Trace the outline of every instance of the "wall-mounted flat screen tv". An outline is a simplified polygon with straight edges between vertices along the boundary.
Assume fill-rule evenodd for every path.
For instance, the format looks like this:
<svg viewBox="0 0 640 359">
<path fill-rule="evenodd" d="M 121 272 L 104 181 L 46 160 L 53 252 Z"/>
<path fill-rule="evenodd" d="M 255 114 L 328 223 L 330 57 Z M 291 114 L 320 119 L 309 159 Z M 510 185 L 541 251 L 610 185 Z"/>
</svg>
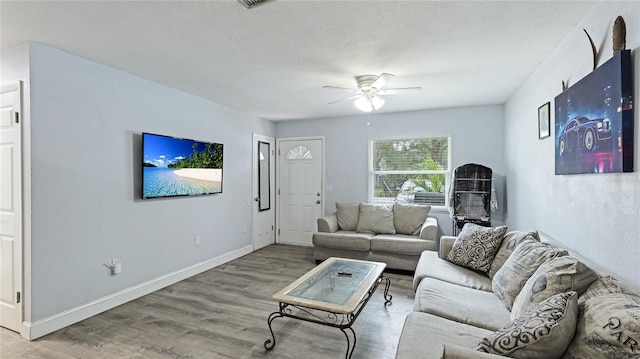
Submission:
<svg viewBox="0 0 640 359">
<path fill-rule="evenodd" d="M 222 193 L 223 169 L 223 144 L 205 142 L 148 133 L 143 133 L 142 188 L 142 199 L 161 197 L 201 195 Z"/>
</svg>

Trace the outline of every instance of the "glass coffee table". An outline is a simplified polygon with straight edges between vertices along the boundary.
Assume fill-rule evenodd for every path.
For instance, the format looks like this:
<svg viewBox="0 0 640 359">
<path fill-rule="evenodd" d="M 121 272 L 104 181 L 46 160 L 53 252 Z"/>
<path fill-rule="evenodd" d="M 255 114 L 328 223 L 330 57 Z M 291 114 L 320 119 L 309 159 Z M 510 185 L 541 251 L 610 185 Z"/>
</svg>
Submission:
<svg viewBox="0 0 640 359">
<path fill-rule="evenodd" d="M 272 299 L 279 302 L 279 310 L 270 314 L 268 318 L 268 324 L 272 338 L 265 341 L 264 346 L 267 350 L 273 349 L 276 343 L 272 323 L 276 318 L 287 317 L 337 328 L 341 330 L 347 340 L 347 347 L 346 358 L 351 358 L 356 344 L 356 337 L 355 332 L 351 327 L 381 282 L 385 281 L 384 297 L 386 306 L 391 303 L 392 296 L 388 294 L 390 283 L 390 279 L 382 274 L 387 264 L 383 263 L 331 257 L 277 293 L 273 295 Z"/>
</svg>

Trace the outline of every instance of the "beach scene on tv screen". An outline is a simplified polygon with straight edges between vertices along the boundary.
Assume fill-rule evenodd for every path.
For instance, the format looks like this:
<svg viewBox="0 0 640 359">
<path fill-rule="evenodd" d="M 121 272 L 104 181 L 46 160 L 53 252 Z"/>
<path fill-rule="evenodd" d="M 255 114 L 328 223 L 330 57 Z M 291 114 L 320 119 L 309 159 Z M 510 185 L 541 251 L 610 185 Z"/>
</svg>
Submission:
<svg viewBox="0 0 640 359">
<path fill-rule="evenodd" d="M 156 135 L 144 134 L 143 163 L 143 198 L 205 194 L 220 193 L 222 189 L 222 164 L 223 156 L 222 145 L 191 140 Z"/>
</svg>

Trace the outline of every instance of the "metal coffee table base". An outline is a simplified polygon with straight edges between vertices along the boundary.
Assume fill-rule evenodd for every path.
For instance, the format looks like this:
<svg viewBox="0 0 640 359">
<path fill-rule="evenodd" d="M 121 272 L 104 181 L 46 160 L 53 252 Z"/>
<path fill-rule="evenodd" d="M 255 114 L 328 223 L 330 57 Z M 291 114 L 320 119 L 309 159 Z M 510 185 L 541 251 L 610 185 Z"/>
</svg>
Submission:
<svg viewBox="0 0 640 359">
<path fill-rule="evenodd" d="M 384 297 L 385 301 L 384 306 L 391 304 L 392 299 L 392 295 L 388 294 L 390 283 L 390 279 L 384 276 L 380 276 L 374 286 L 370 289 L 362 300 L 354 313 L 347 314 L 343 314 L 303 307 L 301 306 L 279 302 L 279 311 L 271 313 L 268 319 L 268 324 L 272 339 L 265 340 L 264 344 L 265 350 L 272 350 L 276 343 L 275 336 L 272 327 L 272 322 L 278 318 L 285 317 L 297 319 L 340 329 L 347 339 L 347 349 L 345 358 L 350 359 L 355 348 L 356 342 L 356 336 L 355 332 L 351 327 L 381 282 L 385 281 Z"/>
</svg>

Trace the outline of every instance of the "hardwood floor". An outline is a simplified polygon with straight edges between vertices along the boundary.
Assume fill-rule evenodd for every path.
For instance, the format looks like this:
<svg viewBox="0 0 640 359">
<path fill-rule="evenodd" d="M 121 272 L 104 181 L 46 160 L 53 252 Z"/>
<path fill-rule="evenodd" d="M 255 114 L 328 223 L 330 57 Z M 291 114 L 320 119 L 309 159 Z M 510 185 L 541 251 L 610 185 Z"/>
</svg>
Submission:
<svg viewBox="0 0 640 359">
<path fill-rule="evenodd" d="M 6 329 L 0 329 L 0 357 L 4 359 L 81 358 L 165 358 L 188 359 L 213 358 L 345 358 L 346 340 L 340 330 L 286 318 L 276 319 L 273 324 L 276 340 L 275 349 L 266 352 L 263 342 L 271 337 L 266 322 L 270 313 L 277 310 L 277 303 L 271 300 L 272 295 L 315 266 L 311 248 L 285 245 L 273 245 L 90 318 L 31 342 Z M 391 280 L 392 305 L 384 307 L 383 288 L 379 287 L 353 326 L 358 340 L 352 358 L 394 358 L 399 337 L 406 316 L 412 311 L 414 294 L 410 275 L 388 273 Z"/>
</svg>

